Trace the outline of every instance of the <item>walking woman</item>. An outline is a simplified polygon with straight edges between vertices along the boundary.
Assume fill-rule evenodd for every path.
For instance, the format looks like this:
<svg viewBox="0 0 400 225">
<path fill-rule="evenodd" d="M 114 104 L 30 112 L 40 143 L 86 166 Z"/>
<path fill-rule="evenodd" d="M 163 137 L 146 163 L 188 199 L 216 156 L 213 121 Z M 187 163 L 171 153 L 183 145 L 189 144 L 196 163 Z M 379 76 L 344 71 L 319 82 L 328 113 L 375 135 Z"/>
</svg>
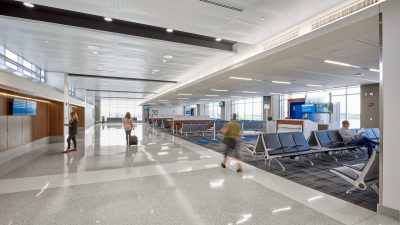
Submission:
<svg viewBox="0 0 400 225">
<path fill-rule="evenodd" d="M 70 119 L 68 124 L 64 124 L 64 125 L 69 127 L 69 135 L 67 139 L 68 148 L 64 151 L 63 152 L 63 153 L 67 153 L 71 151 L 77 151 L 76 134 L 77 136 L 78 130 L 77 132 L 78 124 L 78 117 L 76 112 L 71 112 L 70 115 Z M 73 141 L 74 147 L 73 149 L 70 149 L 71 145 L 71 140 Z"/>
<path fill-rule="evenodd" d="M 222 163 L 221 162 L 221 167 L 225 168 L 228 161 L 228 155 L 237 160 L 237 163 L 238 167 L 237 172 L 243 172 L 243 168 L 240 162 L 239 163 L 240 157 L 239 149 L 237 147 L 237 142 L 240 137 L 240 126 L 237 124 L 236 119 L 236 114 L 233 114 L 230 122 L 222 128 L 221 127 L 221 131 L 224 135 L 223 143 L 227 146 L 226 147 L 224 154 L 224 159 Z"/>
<path fill-rule="evenodd" d="M 129 144 L 129 139 L 131 135 L 131 132 L 133 128 L 133 120 L 130 113 L 128 111 L 123 119 L 123 124 L 126 135 L 126 142 L 128 146 Z"/>
</svg>

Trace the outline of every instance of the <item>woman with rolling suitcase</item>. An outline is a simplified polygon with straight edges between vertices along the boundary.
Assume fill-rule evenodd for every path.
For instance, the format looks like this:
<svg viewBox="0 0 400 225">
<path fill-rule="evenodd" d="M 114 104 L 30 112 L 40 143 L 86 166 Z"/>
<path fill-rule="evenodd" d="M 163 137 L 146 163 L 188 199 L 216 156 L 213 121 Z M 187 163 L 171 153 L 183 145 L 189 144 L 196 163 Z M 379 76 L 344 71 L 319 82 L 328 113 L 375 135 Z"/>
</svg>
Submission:
<svg viewBox="0 0 400 225">
<path fill-rule="evenodd" d="M 123 124 L 126 136 L 126 141 L 127 145 L 130 145 L 130 142 L 131 132 L 133 128 L 133 120 L 130 113 L 128 111 L 123 119 Z"/>
</svg>

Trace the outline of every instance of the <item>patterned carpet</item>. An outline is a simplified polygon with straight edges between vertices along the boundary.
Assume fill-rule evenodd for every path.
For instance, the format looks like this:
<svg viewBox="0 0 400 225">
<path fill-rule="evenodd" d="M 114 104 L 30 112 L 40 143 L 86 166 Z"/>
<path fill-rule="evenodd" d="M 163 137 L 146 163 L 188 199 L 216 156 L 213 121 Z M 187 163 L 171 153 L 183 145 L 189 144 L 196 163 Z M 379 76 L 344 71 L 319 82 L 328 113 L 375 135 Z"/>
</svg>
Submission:
<svg viewBox="0 0 400 225">
<path fill-rule="evenodd" d="M 337 154 L 333 155 L 338 159 L 337 163 L 331 156 L 324 154 L 320 157 L 313 157 L 312 160 L 316 166 L 310 166 L 310 163 L 306 159 L 302 158 L 298 160 L 293 160 L 285 158 L 280 160 L 286 169 L 284 173 L 278 163 L 273 161 L 270 166 L 265 166 L 263 155 L 258 155 L 255 161 L 252 160 L 252 156 L 245 149 L 241 148 L 241 156 L 242 161 L 279 176 L 283 177 L 300 184 L 344 200 L 371 210 L 376 211 L 379 198 L 373 189 L 369 186 L 366 191 L 355 190 L 350 194 L 346 194 L 346 190 L 352 187 L 352 185 L 329 171 L 332 168 L 341 166 L 344 164 L 354 164 L 367 161 L 367 157 L 366 153 L 357 152 L 358 158 L 355 158 L 354 155 L 348 154 Z M 175 135 L 186 140 L 213 150 L 222 153 L 225 147 L 222 143 L 216 142 L 211 142 L 204 137 L 186 137 L 182 135 Z M 247 141 L 253 142 L 250 137 Z"/>
</svg>

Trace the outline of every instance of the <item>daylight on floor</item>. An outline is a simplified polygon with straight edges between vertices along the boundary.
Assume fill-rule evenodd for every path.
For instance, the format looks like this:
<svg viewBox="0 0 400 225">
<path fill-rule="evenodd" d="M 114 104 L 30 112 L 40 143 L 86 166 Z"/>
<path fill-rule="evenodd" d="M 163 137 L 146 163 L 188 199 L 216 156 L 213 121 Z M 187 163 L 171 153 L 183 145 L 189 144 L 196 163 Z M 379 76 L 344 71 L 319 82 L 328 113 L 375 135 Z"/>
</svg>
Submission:
<svg viewBox="0 0 400 225">
<path fill-rule="evenodd" d="M 400 152 L 397 145 L 400 77 L 399 72 L 400 0 L 151 0 L 27 0 L 0 0 L 0 225 L 91 225 L 237 225 L 400 225 Z"/>
</svg>

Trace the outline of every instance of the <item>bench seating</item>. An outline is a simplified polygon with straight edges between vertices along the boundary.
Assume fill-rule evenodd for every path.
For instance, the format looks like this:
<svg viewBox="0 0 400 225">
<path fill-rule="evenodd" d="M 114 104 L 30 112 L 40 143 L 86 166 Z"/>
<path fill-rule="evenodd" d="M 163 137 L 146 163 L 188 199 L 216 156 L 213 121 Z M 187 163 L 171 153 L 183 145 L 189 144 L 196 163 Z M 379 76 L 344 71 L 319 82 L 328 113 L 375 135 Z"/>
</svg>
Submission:
<svg viewBox="0 0 400 225">
<path fill-rule="evenodd" d="M 329 171 L 337 175 L 353 185 L 353 187 L 347 190 L 346 193 L 349 194 L 354 190 L 359 189 L 364 191 L 367 187 L 367 183 L 372 182 L 376 182 L 379 178 L 379 152 L 375 151 L 372 154 L 370 159 L 365 163 L 361 163 L 353 165 L 345 165 L 341 167 L 334 168 Z M 374 185 L 372 188 L 376 191 L 378 186 Z"/>
<path fill-rule="evenodd" d="M 206 129 L 208 129 L 208 124 L 184 124 L 186 123 L 182 124 L 182 128 L 180 129 L 180 133 L 183 134 L 187 135 L 185 136 L 187 137 L 189 133 L 203 133 L 210 132 Z"/>
</svg>

